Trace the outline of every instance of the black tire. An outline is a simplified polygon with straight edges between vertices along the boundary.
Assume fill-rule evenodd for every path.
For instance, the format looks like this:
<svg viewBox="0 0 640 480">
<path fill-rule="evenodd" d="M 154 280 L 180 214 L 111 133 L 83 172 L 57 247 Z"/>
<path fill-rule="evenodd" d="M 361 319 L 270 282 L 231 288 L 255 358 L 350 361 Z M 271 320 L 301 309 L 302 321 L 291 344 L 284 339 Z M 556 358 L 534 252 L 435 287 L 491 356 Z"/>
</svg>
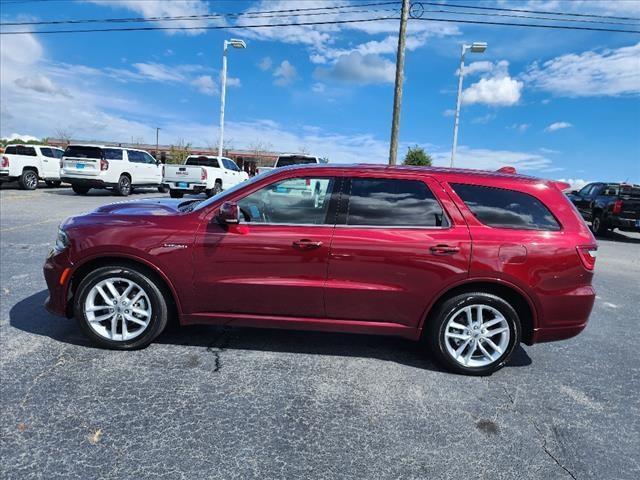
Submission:
<svg viewBox="0 0 640 480">
<path fill-rule="evenodd" d="M 74 193 L 81 195 L 85 195 L 89 192 L 90 188 L 88 187 L 77 185 L 72 185 L 72 189 Z"/>
<path fill-rule="evenodd" d="M 173 189 L 170 189 L 169 193 L 171 198 L 175 198 L 178 199 L 183 198 L 184 192 L 177 190 Z"/>
<path fill-rule="evenodd" d="M 602 214 L 596 214 L 595 211 L 592 217 L 591 230 L 595 236 L 604 236 L 608 233 L 608 229 L 606 224 L 606 220 L 602 216 Z"/>
<path fill-rule="evenodd" d="M 128 175 L 123 174 L 120 177 L 117 184 L 114 189 L 117 195 L 122 196 L 127 196 L 131 194 L 132 190 L 131 180 Z"/>
<path fill-rule="evenodd" d="M 58 180 L 46 180 L 45 182 L 48 187 L 53 188 L 59 188 L 62 182 Z"/>
<path fill-rule="evenodd" d="M 212 190 L 212 195 L 210 196 L 216 195 L 222 192 L 222 183 L 220 180 L 216 180 L 214 187 Z"/>
<path fill-rule="evenodd" d="M 427 323 L 424 333 L 423 339 L 437 362 L 447 369 L 460 374 L 481 376 L 482 375 L 489 375 L 503 367 L 510 359 L 515 349 L 519 345 L 521 336 L 521 324 L 517 312 L 507 301 L 495 295 L 481 292 L 474 292 L 457 295 L 442 302 L 427 319 Z M 483 366 L 466 366 L 459 363 L 447 349 L 445 334 L 447 322 L 463 308 L 472 305 L 485 305 L 498 311 L 506 320 L 509 330 L 509 338 L 505 350 L 490 363 Z M 464 340 L 448 339 L 452 342 Z M 465 348 L 464 352 L 469 352 Z"/>
<path fill-rule="evenodd" d="M 38 181 L 39 181 L 37 172 L 33 170 L 24 170 L 20 177 L 18 179 L 18 184 L 20 189 L 25 190 L 35 190 L 38 185 Z"/>
<path fill-rule="evenodd" d="M 168 319 L 168 308 L 162 292 L 154 279 L 148 275 L 129 266 L 112 266 L 98 268 L 86 276 L 79 285 L 74 301 L 74 314 L 81 330 L 95 345 L 105 348 L 121 350 L 132 350 L 146 347 L 165 329 Z M 136 337 L 130 340 L 111 340 L 99 335 L 90 325 L 84 310 L 84 304 L 92 288 L 98 283 L 109 278 L 122 278 L 131 280 L 143 288 L 151 304 L 152 314 L 146 329 Z"/>
<path fill-rule="evenodd" d="M 168 192 L 169 190 L 169 188 L 165 186 L 159 186 L 158 188 L 158 192 L 163 194 Z"/>
</svg>

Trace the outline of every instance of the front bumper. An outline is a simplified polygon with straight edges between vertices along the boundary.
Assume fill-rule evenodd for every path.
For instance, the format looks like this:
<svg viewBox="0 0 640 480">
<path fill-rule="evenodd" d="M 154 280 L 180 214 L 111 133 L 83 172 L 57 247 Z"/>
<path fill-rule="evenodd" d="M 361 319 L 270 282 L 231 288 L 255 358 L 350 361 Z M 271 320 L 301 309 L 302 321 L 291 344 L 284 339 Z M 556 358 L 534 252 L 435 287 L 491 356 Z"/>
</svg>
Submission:
<svg viewBox="0 0 640 480">
<path fill-rule="evenodd" d="M 67 252 L 65 251 L 58 254 L 52 254 L 46 260 L 43 267 L 43 272 L 49 293 L 44 305 L 47 310 L 53 314 L 67 317 L 71 317 L 71 309 L 69 303 L 69 295 L 70 277 L 68 269 L 72 268 L 72 264 L 69 260 Z"/>
</svg>

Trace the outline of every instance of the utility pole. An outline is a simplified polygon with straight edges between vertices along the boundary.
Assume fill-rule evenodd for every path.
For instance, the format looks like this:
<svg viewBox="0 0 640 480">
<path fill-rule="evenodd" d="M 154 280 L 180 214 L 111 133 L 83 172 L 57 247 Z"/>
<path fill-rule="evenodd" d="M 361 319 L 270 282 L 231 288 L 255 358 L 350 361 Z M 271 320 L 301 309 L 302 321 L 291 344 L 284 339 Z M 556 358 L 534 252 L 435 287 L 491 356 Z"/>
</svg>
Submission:
<svg viewBox="0 0 640 480">
<path fill-rule="evenodd" d="M 160 159 L 159 158 L 159 132 L 161 129 L 160 127 L 156 127 L 156 160 Z"/>
<path fill-rule="evenodd" d="M 409 0 L 403 0 L 402 5 L 396 64 L 396 68 L 392 124 L 389 159 L 389 165 L 395 165 L 397 161 L 397 154 L 402 95 L 404 71 L 405 49 L 406 29 L 410 7 Z"/>
</svg>

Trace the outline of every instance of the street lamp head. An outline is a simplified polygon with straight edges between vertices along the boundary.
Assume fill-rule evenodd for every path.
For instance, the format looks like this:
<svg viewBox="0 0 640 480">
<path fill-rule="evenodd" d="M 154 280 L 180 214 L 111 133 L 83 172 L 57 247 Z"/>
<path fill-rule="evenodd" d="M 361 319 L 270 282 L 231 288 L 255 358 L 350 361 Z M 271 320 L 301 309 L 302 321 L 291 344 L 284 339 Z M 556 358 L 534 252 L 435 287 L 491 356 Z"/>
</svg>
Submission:
<svg viewBox="0 0 640 480">
<path fill-rule="evenodd" d="M 470 47 L 470 51 L 474 53 L 483 53 L 487 48 L 488 44 L 485 42 L 473 42 L 471 46 Z"/>
<path fill-rule="evenodd" d="M 237 39 L 232 39 L 228 41 L 228 44 L 235 48 L 242 49 L 246 48 L 246 43 L 243 41 L 245 40 Z"/>
</svg>

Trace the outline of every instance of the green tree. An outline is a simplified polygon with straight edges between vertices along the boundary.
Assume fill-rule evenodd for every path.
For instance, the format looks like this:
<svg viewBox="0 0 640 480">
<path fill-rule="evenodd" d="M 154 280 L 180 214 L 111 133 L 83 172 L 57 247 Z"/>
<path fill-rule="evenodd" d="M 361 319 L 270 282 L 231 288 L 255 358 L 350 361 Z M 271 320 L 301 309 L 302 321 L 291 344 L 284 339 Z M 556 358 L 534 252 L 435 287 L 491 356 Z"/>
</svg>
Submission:
<svg viewBox="0 0 640 480">
<path fill-rule="evenodd" d="M 190 155 L 191 145 L 190 143 L 185 143 L 184 139 L 180 139 L 176 144 L 170 146 L 169 154 L 169 158 L 167 158 L 167 163 L 172 164 L 183 164 L 188 156 Z"/>
<path fill-rule="evenodd" d="M 404 165 L 421 166 L 432 166 L 432 157 L 422 148 L 417 145 L 413 147 L 409 147 L 406 155 L 403 162 Z"/>
</svg>

